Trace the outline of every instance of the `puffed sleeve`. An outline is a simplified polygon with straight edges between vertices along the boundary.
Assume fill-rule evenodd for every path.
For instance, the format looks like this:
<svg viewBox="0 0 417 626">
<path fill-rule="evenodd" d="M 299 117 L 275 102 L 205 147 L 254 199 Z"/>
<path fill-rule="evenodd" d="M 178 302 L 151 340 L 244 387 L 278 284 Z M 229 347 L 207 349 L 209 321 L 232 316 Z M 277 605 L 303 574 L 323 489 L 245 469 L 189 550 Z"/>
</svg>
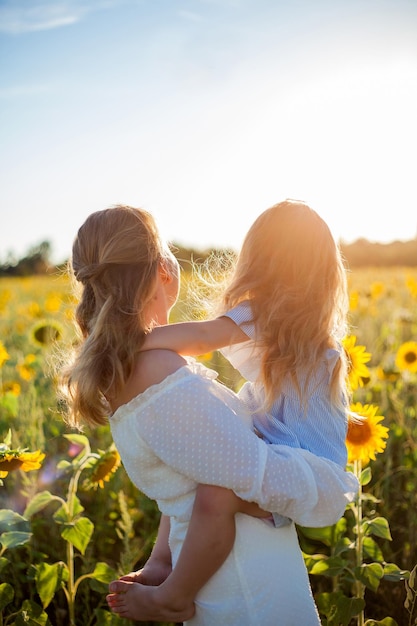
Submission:
<svg viewBox="0 0 417 626">
<path fill-rule="evenodd" d="M 218 485 L 231 489 L 244 500 L 257 502 L 264 510 L 280 513 L 305 526 L 326 526 L 334 523 L 343 515 L 347 503 L 353 499 L 358 486 L 355 476 L 332 462 L 316 456 L 307 451 L 282 445 L 267 445 L 252 432 L 249 421 L 245 424 L 240 414 L 245 410 L 236 395 L 221 384 L 200 376 L 190 375 L 166 386 L 154 404 L 154 408 L 135 422 L 138 433 L 158 458 L 177 472 L 199 483 Z"/>
</svg>

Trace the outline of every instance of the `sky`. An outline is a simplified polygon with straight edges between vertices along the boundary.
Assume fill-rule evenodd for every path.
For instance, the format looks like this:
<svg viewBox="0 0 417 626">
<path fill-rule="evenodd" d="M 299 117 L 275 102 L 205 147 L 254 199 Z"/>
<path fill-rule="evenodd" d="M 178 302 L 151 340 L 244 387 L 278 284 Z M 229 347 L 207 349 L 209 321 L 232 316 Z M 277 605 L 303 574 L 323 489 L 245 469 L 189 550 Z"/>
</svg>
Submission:
<svg viewBox="0 0 417 626">
<path fill-rule="evenodd" d="M 154 215 L 165 239 L 193 248 L 227 247 L 238 249 L 249 226 L 264 209 L 287 198 L 304 200 L 327 221 L 336 239 L 349 243 L 361 237 L 381 243 L 417 237 L 417 1 L 409 0 L 0 0 L 0 208 L 2 219 L 0 234 L 0 262 L 23 254 L 46 239 L 51 243 L 53 260 L 60 262 L 68 258 L 76 231 L 90 213 L 120 203 L 145 208 Z"/>
</svg>

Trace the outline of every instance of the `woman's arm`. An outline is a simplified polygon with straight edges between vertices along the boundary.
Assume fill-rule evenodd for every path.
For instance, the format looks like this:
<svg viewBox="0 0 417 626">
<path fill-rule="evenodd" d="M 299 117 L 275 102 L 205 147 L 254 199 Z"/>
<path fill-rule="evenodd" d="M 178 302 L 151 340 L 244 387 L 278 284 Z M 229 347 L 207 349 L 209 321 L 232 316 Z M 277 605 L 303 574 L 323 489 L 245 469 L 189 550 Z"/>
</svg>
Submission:
<svg viewBox="0 0 417 626">
<path fill-rule="evenodd" d="M 304 526 L 325 526 L 333 524 L 343 515 L 347 503 L 353 499 L 358 489 L 358 483 L 353 474 L 345 471 L 335 463 L 306 451 L 282 445 L 269 446 L 257 437 L 242 420 L 246 412 L 234 393 L 217 383 L 202 376 L 190 374 L 167 388 L 165 392 L 158 395 L 158 401 L 146 418 L 142 415 L 137 427 L 141 436 L 161 460 L 179 473 L 198 483 L 217 485 L 231 489 L 244 500 L 256 502 L 262 509 L 279 513 Z"/>
<path fill-rule="evenodd" d="M 161 349 L 169 349 L 183 355 L 194 356 L 200 355 L 233 344 L 243 342 L 248 340 L 247 336 L 240 328 L 237 324 L 227 317 L 220 317 L 212 320 L 202 321 L 183 322 L 155 327 L 151 332 L 147 334 L 142 350 Z"/>
</svg>

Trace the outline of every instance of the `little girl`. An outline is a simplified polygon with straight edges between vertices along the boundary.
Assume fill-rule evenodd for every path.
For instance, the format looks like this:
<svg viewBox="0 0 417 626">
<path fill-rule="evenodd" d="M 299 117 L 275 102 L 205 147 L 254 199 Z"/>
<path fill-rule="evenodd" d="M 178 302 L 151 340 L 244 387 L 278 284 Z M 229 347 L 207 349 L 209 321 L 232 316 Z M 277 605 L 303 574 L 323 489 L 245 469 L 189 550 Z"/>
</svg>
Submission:
<svg viewBox="0 0 417 626">
<path fill-rule="evenodd" d="M 219 349 L 247 381 L 239 393 L 253 417 L 253 423 L 256 433 L 271 445 L 278 444 L 305 449 L 344 468 L 347 460 L 345 443 L 349 394 L 346 384 L 347 364 L 341 341 L 347 330 L 348 299 L 346 273 L 340 252 L 325 222 L 305 203 L 286 200 L 261 213 L 247 233 L 230 282 L 222 297 L 222 314 L 213 320 L 156 326 L 147 336 L 143 349 L 167 348 L 186 356 L 199 355 Z M 235 514 L 243 509 L 234 493 L 219 487 L 199 485 L 190 524 L 180 557 L 171 575 L 158 587 L 145 587 L 137 582 L 148 584 L 142 572 L 131 574 L 111 584 L 108 602 L 113 611 L 132 619 L 150 619 L 162 615 L 174 617 L 183 610 L 185 615 L 192 615 L 191 606 L 196 594 L 223 562 L 231 550 L 235 537 Z M 270 514 L 248 506 L 248 513 L 266 518 L 264 523 L 272 523 Z M 278 527 L 291 522 L 284 516 L 272 514 L 273 523 Z"/>
</svg>

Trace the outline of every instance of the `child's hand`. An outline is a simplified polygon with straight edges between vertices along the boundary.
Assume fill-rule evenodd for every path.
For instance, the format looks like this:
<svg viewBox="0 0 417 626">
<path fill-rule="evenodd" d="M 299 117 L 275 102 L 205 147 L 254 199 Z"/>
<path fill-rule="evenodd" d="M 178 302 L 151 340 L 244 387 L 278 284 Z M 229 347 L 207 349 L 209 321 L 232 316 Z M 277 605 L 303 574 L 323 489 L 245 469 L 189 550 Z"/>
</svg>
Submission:
<svg viewBox="0 0 417 626">
<path fill-rule="evenodd" d="M 239 498 L 240 502 L 239 507 L 239 512 L 249 515 L 253 517 L 262 518 L 269 518 L 271 515 L 271 513 L 263 510 L 257 504 L 253 502 L 248 502 L 243 500 Z"/>
</svg>

